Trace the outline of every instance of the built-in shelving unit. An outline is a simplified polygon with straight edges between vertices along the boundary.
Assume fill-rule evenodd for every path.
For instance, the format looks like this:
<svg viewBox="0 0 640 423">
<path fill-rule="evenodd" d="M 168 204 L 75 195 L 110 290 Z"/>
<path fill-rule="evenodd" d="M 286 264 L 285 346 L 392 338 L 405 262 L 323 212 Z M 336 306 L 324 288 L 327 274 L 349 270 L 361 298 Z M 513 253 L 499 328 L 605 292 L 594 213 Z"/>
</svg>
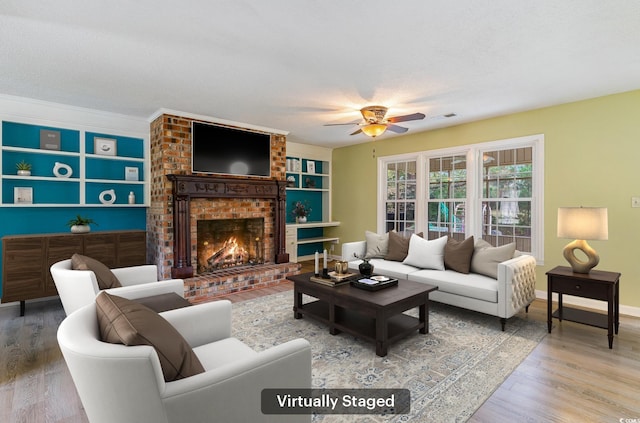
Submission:
<svg viewBox="0 0 640 423">
<path fill-rule="evenodd" d="M 81 129 L 63 128 L 16 121 L 2 121 L 0 137 L 1 141 L 0 207 L 58 207 L 81 206 L 120 207 L 135 207 L 148 206 L 147 174 L 148 170 L 148 149 L 144 139 L 140 138 L 86 131 Z M 32 165 L 31 174 L 27 176 L 17 174 L 16 164 L 23 161 Z M 134 204 L 129 203 L 130 192 L 135 197 Z"/>
<path fill-rule="evenodd" d="M 287 159 L 286 163 L 287 187 L 287 220 L 286 243 L 290 261 L 312 258 L 315 251 L 321 251 L 327 247 L 326 243 L 339 243 L 339 238 L 327 235 L 324 229 L 339 226 L 340 222 L 331 221 L 331 150 L 324 148 L 293 143 L 287 143 Z M 297 222 L 292 212 L 294 205 L 298 200 L 312 210 L 304 223 Z"/>
</svg>

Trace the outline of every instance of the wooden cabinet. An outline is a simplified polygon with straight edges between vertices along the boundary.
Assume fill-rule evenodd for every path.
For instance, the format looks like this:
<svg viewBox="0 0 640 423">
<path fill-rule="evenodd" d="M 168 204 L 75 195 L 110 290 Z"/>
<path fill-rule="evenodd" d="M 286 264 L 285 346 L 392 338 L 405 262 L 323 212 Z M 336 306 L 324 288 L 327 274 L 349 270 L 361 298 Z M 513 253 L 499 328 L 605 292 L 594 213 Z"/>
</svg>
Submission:
<svg viewBox="0 0 640 423">
<path fill-rule="evenodd" d="M 111 268 L 146 264 L 146 231 L 137 230 L 131 231 L 108 231 L 80 234 L 51 234 L 6 236 L 2 238 L 3 252 L 3 283 L 2 302 L 21 301 L 21 315 L 23 315 L 26 300 L 58 295 L 49 270 L 50 266 L 54 263 L 71 257 L 75 252 L 97 259 Z"/>
</svg>

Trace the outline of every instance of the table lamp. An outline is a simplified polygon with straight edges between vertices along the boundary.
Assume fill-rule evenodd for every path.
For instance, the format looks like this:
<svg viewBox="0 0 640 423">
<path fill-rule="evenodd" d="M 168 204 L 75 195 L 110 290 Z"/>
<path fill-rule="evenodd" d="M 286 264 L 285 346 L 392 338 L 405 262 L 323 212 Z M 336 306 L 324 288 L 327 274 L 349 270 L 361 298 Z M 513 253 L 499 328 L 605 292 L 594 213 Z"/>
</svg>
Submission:
<svg viewBox="0 0 640 423">
<path fill-rule="evenodd" d="M 574 273 L 589 273 L 591 269 L 599 263 L 599 257 L 595 250 L 585 240 L 608 240 L 608 217 L 607 208 L 593 207 L 562 207 L 558 209 L 557 230 L 557 236 L 560 238 L 573 238 L 575 240 L 566 245 L 563 251 L 564 256 L 571 266 Z M 587 261 L 580 260 L 575 254 L 575 250 L 580 250 L 587 256 Z"/>
</svg>

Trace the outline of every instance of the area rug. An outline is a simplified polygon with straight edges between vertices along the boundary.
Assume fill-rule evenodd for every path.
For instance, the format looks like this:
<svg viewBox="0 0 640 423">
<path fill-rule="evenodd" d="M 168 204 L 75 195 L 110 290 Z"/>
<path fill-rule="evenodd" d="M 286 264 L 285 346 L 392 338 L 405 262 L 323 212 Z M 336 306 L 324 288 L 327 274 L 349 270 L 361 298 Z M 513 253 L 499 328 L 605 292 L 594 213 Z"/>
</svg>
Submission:
<svg viewBox="0 0 640 423">
<path fill-rule="evenodd" d="M 499 318 L 437 303 L 430 303 L 429 322 L 429 333 L 424 335 L 417 333 L 391 346 L 386 357 L 376 357 L 374 345 L 347 334 L 330 335 L 327 326 L 309 318 L 293 319 L 293 292 L 290 291 L 233 304 L 232 334 L 257 350 L 262 350 L 295 338 L 306 338 L 312 345 L 312 388 L 407 388 L 411 394 L 411 412 L 404 415 L 313 415 L 312 422 L 343 422 L 347 421 L 368 422 L 465 422 L 476 410 L 526 357 L 547 333 L 545 323 L 529 320 L 523 313 L 508 320 L 506 330 L 502 333 Z M 417 317 L 416 309 L 406 313 Z M 305 302 L 314 300 L 305 296 Z"/>
</svg>

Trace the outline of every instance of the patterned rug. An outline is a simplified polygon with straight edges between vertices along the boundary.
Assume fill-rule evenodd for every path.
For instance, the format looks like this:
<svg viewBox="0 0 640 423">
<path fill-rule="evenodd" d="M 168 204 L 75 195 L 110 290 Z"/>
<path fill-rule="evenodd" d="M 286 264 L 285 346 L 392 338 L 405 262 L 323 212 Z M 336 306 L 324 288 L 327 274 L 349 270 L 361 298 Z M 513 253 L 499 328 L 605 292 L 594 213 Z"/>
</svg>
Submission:
<svg viewBox="0 0 640 423">
<path fill-rule="evenodd" d="M 429 333 L 412 335 L 390 346 L 387 357 L 376 357 L 374 345 L 343 333 L 333 336 L 329 334 L 328 327 L 309 318 L 293 319 L 293 291 L 233 304 L 233 335 L 257 350 L 262 350 L 295 338 L 306 338 L 312 345 L 312 388 L 405 388 L 411 391 L 411 412 L 406 415 L 313 415 L 313 422 L 343 422 L 347 421 L 368 422 L 465 422 L 533 349 L 547 333 L 545 323 L 528 320 L 524 312 L 509 320 L 503 333 L 498 318 L 437 303 L 430 303 L 429 322 Z M 417 308 L 406 313 L 417 317 Z M 313 300 L 305 295 L 305 302 Z"/>
</svg>

